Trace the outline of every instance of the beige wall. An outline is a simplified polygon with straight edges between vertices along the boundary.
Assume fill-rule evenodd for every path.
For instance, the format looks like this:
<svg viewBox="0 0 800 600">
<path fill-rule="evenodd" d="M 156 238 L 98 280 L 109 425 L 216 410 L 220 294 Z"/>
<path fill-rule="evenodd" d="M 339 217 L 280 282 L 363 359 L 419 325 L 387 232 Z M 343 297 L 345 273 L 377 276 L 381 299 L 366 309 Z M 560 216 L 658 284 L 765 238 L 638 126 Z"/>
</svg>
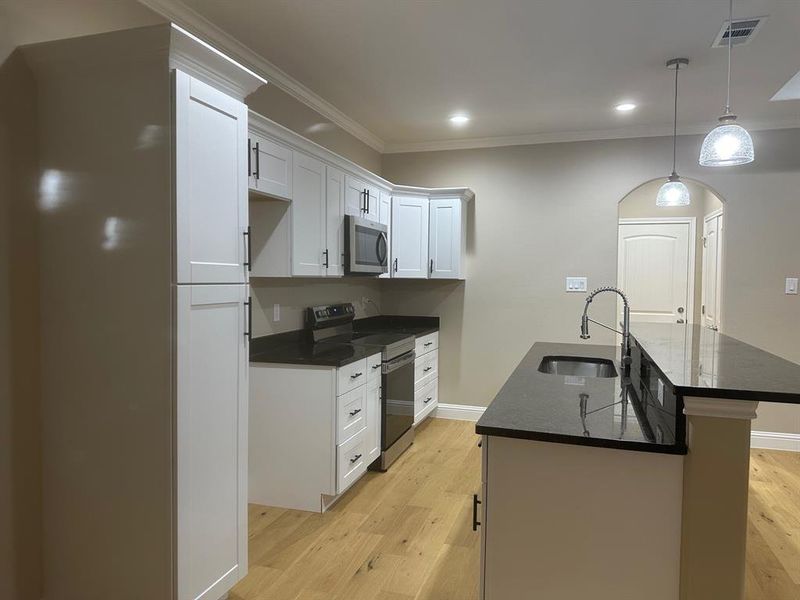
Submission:
<svg viewBox="0 0 800 600">
<path fill-rule="evenodd" d="M 39 600 L 41 595 L 41 462 L 39 360 L 39 310 L 38 231 L 35 199 L 37 159 L 37 121 L 34 102 L 35 83 L 22 55 L 18 52 L 11 55 L 0 68 L 0 533 L 0 598 L 11 600 Z"/>
<path fill-rule="evenodd" d="M 381 154 L 310 108 L 273 84 L 269 84 L 260 88 L 245 100 L 250 109 L 274 121 L 379 175 L 381 167 Z"/>
<path fill-rule="evenodd" d="M 442 316 L 440 394 L 441 402 L 486 406 L 532 343 L 539 340 L 576 342 L 584 295 L 564 293 L 564 278 L 568 275 L 588 275 L 590 288 L 616 281 L 617 213 L 619 200 L 642 183 L 667 175 L 670 161 L 670 138 L 646 138 L 422 153 L 384 155 L 383 176 L 394 182 L 427 186 L 466 185 L 475 191 L 476 199 L 469 208 L 467 280 L 462 283 L 384 281 L 383 286 L 383 311 Z M 731 169 L 704 169 L 695 165 L 702 137 L 687 136 L 679 138 L 679 157 L 685 157 L 681 175 L 703 182 L 725 199 L 727 251 L 724 268 L 722 320 L 726 333 L 800 363 L 800 296 L 784 296 L 784 277 L 799 274 L 800 242 L 795 230 L 800 214 L 797 192 L 800 187 L 800 129 L 754 133 L 757 155 L 755 164 Z M 800 408 L 763 405 L 754 429 L 800 432 Z M 592 310 L 595 316 L 610 320 L 614 309 L 613 298 L 596 300 Z M 610 343 L 611 337 L 595 329 L 593 341 Z"/>
<path fill-rule="evenodd" d="M 620 201 L 619 208 L 619 219 L 628 218 L 671 217 L 690 217 L 695 219 L 695 252 L 693 309 L 692 322 L 699 323 L 701 319 L 703 245 L 702 247 L 704 217 L 713 211 L 722 207 L 722 203 L 708 188 L 695 182 L 684 180 L 690 192 L 691 198 L 690 205 L 673 207 L 657 207 L 654 202 L 658 191 L 664 182 L 663 178 L 643 184 Z"/>
<path fill-rule="evenodd" d="M 356 310 L 356 318 L 381 314 L 381 289 L 376 279 L 313 279 L 309 278 L 279 279 L 251 278 L 251 290 L 253 301 L 253 331 L 255 336 L 267 335 L 304 328 L 304 309 L 311 306 L 341 302 L 352 302 Z M 273 320 L 273 304 L 280 304 L 280 322 Z M 373 302 L 364 302 L 365 297 Z"/>
</svg>

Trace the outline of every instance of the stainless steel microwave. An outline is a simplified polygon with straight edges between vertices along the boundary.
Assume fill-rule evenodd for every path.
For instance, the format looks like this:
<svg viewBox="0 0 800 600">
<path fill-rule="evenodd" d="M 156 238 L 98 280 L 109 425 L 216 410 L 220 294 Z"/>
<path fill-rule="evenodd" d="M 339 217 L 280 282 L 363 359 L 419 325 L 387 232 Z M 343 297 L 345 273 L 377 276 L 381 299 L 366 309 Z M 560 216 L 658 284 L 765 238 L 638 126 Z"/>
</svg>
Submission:
<svg viewBox="0 0 800 600">
<path fill-rule="evenodd" d="M 388 229 L 386 225 L 351 215 L 345 215 L 345 273 L 349 275 L 379 275 L 388 271 Z"/>
</svg>

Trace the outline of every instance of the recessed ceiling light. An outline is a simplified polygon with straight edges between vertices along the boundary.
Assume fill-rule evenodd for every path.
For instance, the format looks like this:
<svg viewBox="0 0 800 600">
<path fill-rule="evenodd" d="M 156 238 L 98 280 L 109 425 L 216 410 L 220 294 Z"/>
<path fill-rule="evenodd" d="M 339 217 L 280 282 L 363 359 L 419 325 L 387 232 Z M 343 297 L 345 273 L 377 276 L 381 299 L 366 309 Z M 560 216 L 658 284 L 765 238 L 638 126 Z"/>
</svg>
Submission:
<svg viewBox="0 0 800 600">
<path fill-rule="evenodd" d="M 615 109 L 620 112 L 628 112 L 632 111 L 638 107 L 635 103 L 625 102 L 626 103 L 621 103 L 615 106 Z"/>
<path fill-rule="evenodd" d="M 470 120 L 469 116 L 462 114 L 455 114 L 449 117 L 450 123 L 456 126 L 462 126 L 469 122 Z"/>
</svg>

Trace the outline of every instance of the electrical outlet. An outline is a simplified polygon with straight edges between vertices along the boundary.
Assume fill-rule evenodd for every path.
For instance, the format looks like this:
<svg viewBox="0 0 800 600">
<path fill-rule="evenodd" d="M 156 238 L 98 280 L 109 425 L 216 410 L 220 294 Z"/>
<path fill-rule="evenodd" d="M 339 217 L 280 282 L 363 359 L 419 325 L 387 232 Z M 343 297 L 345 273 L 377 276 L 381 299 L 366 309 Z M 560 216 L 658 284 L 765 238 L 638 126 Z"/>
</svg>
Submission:
<svg viewBox="0 0 800 600">
<path fill-rule="evenodd" d="M 587 292 L 588 281 L 586 277 L 566 277 L 566 292 Z"/>
<path fill-rule="evenodd" d="M 785 294 L 790 295 L 798 295 L 798 278 L 786 278 L 785 283 Z"/>
<path fill-rule="evenodd" d="M 279 322 L 280 320 L 280 304 L 274 304 L 273 307 L 273 322 Z"/>
</svg>

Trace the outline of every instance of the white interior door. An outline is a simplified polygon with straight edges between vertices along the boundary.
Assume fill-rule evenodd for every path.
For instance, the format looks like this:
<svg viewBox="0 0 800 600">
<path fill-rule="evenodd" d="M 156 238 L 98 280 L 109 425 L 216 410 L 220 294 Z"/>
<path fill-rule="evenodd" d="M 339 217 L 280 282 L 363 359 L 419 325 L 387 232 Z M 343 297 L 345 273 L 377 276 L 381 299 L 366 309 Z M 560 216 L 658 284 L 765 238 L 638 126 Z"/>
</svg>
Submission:
<svg viewBox="0 0 800 600">
<path fill-rule="evenodd" d="M 247 122 L 247 106 L 181 71 L 175 71 L 176 244 L 176 274 L 178 283 L 241 283 L 247 281 L 245 234 L 248 225 Z"/>
<path fill-rule="evenodd" d="M 722 235 L 723 217 L 722 213 L 708 215 L 704 220 L 703 245 L 702 288 L 702 298 L 701 321 L 704 326 L 718 331 L 720 323 L 719 317 L 720 311 Z"/>
<path fill-rule="evenodd" d="M 247 572 L 247 405 L 248 341 L 245 335 L 247 285 L 197 285 L 177 287 L 177 424 L 176 447 L 177 471 L 177 568 L 178 600 L 218 600 Z"/>
<path fill-rule="evenodd" d="M 694 236 L 691 221 L 656 220 L 650 221 L 621 219 L 619 227 L 618 270 L 618 285 L 628 296 L 631 308 L 631 320 L 643 322 L 686 322 L 691 320 L 694 267 Z"/>
</svg>

